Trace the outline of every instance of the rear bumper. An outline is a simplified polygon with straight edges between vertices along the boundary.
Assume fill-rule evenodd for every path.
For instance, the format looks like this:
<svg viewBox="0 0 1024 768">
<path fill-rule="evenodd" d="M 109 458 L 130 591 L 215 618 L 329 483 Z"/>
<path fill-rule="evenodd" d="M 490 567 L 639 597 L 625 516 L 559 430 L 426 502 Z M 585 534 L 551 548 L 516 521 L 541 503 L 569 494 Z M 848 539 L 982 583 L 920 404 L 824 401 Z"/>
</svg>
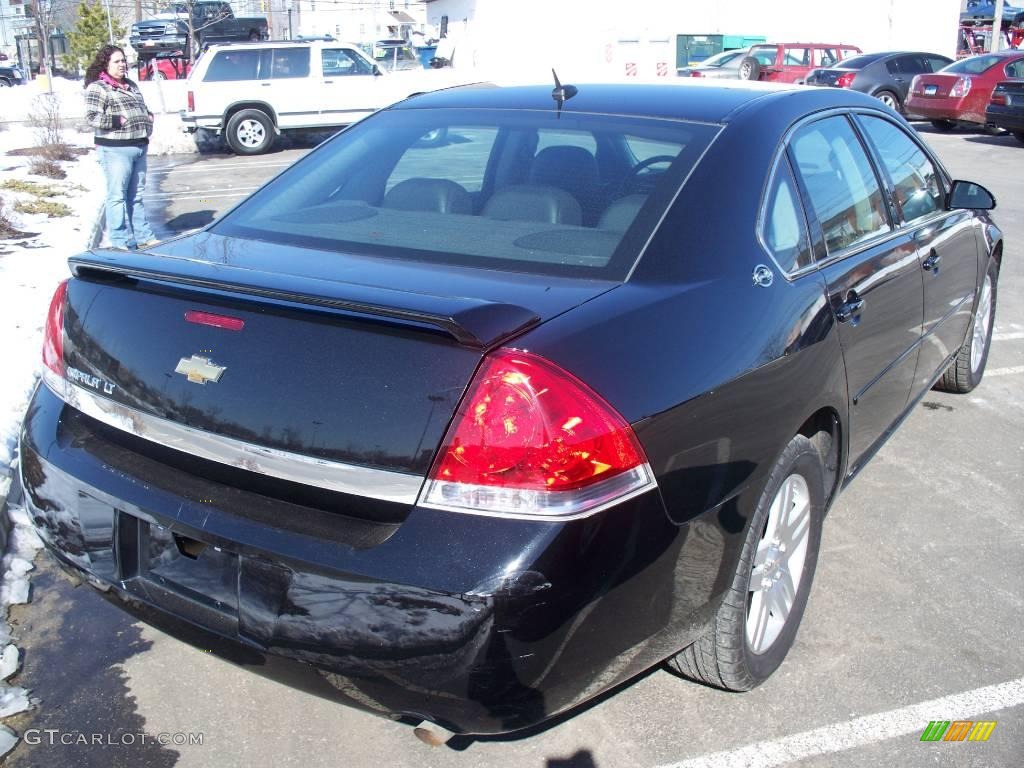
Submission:
<svg viewBox="0 0 1024 768">
<path fill-rule="evenodd" d="M 984 113 L 969 111 L 963 106 L 960 100 L 954 99 L 930 99 L 911 96 L 907 101 L 905 107 L 907 113 L 929 120 L 948 120 L 963 122 L 983 124 L 985 122 Z"/>
<path fill-rule="evenodd" d="M 286 684 L 387 717 L 428 719 L 459 733 L 503 733 L 535 725 L 620 683 L 688 644 L 698 635 L 730 577 L 721 537 L 693 528 L 718 525 L 699 518 L 679 527 L 669 522 L 656 489 L 590 518 L 562 523 L 529 523 L 413 508 L 402 523 L 371 523 L 229 489 L 168 467 L 105 439 L 103 430 L 40 385 L 29 408 L 21 441 L 22 481 L 33 522 L 51 553 L 132 613 L 182 639 Z"/>
<path fill-rule="evenodd" d="M 990 105 L 986 112 L 986 122 L 996 125 L 998 127 L 1014 132 L 1020 132 L 1024 131 L 1024 108 L 1017 106 L 1012 106 Z"/>
</svg>

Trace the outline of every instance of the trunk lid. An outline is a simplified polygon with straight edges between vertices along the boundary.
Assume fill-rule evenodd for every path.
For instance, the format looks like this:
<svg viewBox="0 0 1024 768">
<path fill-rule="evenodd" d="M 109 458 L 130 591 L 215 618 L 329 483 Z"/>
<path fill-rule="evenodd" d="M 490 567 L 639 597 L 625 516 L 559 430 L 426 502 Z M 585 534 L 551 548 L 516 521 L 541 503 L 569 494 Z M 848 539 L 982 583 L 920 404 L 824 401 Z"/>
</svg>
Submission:
<svg viewBox="0 0 1024 768">
<path fill-rule="evenodd" d="M 849 72 L 855 72 L 855 70 L 833 69 L 816 69 L 807 74 L 806 85 L 829 86 L 834 86 L 840 76 Z"/>
<path fill-rule="evenodd" d="M 952 88 L 962 76 L 955 74 L 933 74 L 919 75 L 914 77 L 912 95 L 927 98 L 944 98 L 948 97 Z"/>
<path fill-rule="evenodd" d="M 450 270 L 246 242 L 201 233 L 166 244 L 159 254 L 110 251 L 86 253 L 69 261 L 76 276 L 68 286 L 64 354 L 68 379 L 80 389 L 149 416 L 257 447 L 320 460 L 423 476 L 464 391 L 485 351 L 548 319 L 614 287 L 615 283 Z M 217 327 L 185 318 L 195 312 L 227 318 L 242 328 Z"/>
</svg>

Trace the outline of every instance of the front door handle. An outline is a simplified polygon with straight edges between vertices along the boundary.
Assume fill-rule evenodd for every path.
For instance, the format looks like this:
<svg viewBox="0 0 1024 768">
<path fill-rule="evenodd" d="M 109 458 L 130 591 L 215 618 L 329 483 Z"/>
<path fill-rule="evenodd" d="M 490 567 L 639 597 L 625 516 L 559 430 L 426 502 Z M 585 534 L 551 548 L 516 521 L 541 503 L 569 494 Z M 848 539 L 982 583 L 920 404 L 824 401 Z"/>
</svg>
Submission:
<svg viewBox="0 0 1024 768">
<path fill-rule="evenodd" d="M 922 268 L 926 271 L 932 271 L 937 274 L 942 257 L 935 249 L 931 249 L 929 255 L 922 263 Z"/>
<path fill-rule="evenodd" d="M 857 321 L 861 312 L 867 302 L 854 291 L 850 291 L 845 302 L 836 311 L 836 316 L 839 322 L 848 322 L 852 320 Z"/>
</svg>

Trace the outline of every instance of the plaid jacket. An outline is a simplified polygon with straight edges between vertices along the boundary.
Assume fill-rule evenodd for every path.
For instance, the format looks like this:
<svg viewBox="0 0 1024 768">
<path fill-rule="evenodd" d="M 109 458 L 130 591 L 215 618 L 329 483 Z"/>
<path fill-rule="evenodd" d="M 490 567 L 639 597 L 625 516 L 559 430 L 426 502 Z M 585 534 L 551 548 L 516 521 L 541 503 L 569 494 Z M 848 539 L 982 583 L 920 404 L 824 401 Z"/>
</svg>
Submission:
<svg viewBox="0 0 1024 768">
<path fill-rule="evenodd" d="M 94 142 L 99 145 L 113 146 L 146 144 L 152 132 L 153 123 L 143 97 L 136 83 L 126 78 L 126 88 L 116 88 L 101 80 L 91 83 L 85 90 L 86 120 L 94 130 Z M 124 121 L 115 121 L 116 116 L 124 117 Z M 120 127 L 115 127 L 117 122 L 121 122 Z"/>
</svg>

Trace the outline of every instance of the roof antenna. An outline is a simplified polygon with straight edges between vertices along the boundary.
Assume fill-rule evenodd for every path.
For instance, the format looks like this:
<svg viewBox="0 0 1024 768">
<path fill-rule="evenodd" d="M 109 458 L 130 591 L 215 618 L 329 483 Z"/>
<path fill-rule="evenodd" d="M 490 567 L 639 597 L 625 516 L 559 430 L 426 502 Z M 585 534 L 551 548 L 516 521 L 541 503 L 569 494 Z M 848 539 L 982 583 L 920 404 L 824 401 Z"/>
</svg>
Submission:
<svg viewBox="0 0 1024 768">
<path fill-rule="evenodd" d="M 552 72 L 555 83 L 555 87 L 552 92 L 551 96 L 555 101 L 557 105 L 557 117 L 559 120 L 563 104 L 578 93 L 578 89 L 572 85 L 562 85 L 553 67 Z"/>
</svg>

